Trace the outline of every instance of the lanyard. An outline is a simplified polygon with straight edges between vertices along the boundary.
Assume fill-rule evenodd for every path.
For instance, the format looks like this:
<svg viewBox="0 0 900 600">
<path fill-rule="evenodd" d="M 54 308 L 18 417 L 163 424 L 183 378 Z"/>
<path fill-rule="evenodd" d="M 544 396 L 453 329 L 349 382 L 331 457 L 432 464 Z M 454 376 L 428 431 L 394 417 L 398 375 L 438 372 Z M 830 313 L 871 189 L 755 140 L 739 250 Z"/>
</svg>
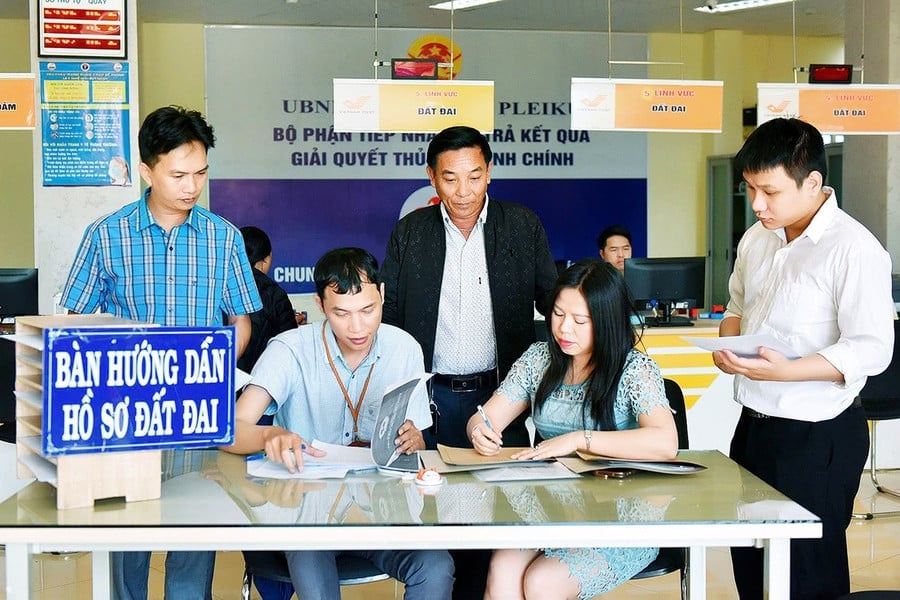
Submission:
<svg viewBox="0 0 900 600">
<path fill-rule="evenodd" d="M 332 357 L 327 340 L 325 331 L 327 322 L 323 322 L 322 331 L 322 337 L 326 355 L 329 365 L 344 397 L 346 405 L 350 411 L 353 419 L 353 433 L 354 441 L 359 440 L 358 427 L 358 416 L 367 391 L 375 364 L 371 365 L 359 397 L 354 407 L 349 394 L 337 370 Z"/>
</svg>

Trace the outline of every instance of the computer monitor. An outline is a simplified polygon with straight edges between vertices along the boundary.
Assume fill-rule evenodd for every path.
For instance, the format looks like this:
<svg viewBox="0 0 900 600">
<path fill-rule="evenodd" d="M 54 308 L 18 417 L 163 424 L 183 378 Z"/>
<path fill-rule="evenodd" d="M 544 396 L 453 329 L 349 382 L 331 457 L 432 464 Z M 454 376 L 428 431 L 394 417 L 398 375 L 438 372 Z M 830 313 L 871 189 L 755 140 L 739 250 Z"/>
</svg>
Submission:
<svg viewBox="0 0 900 600">
<path fill-rule="evenodd" d="M 0 318 L 5 318 L 26 315 L 36 315 L 38 311 L 38 272 L 36 268 L 0 268 Z"/>
<path fill-rule="evenodd" d="M 13 317 L 24 315 L 38 315 L 38 285 L 37 268 L 0 268 L 0 322 L 2 322 L 2 333 L 11 333 L 14 325 Z M 10 442 L 15 441 L 15 397 L 14 393 L 15 381 L 15 343 L 0 339 L 0 424 L 0 440 Z"/>
<path fill-rule="evenodd" d="M 689 326 L 694 324 L 689 318 L 672 316 L 675 306 L 683 305 L 690 309 L 702 306 L 705 300 L 706 257 L 680 257 L 678 258 L 626 258 L 624 276 L 635 306 L 639 310 L 646 310 L 649 305 L 655 308 L 657 314 L 655 318 L 647 318 L 644 322 L 649 326 Z"/>
</svg>

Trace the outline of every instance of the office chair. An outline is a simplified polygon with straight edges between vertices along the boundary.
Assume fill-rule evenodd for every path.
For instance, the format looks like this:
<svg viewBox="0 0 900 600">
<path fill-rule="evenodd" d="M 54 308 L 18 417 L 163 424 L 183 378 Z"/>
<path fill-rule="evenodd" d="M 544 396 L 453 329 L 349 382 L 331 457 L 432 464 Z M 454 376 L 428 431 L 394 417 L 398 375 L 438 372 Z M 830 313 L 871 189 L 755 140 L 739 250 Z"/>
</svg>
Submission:
<svg viewBox="0 0 900 600">
<path fill-rule="evenodd" d="M 665 575 L 675 571 L 680 571 L 681 593 L 682 600 L 686 598 L 687 583 L 686 548 L 660 548 L 657 558 L 631 579 L 636 580 Z M 678 449 L 687 449 L 689 445 L 685 400 L 681 388 L 674 380 L 664 379 L 665 391 L 669 404 L 673 411 L 678 437 Z"/>
<path fill-rule="evenodd" d="M 900 353 L 897 348 L 900 344 L 900 321 L 894 320 L 894 348 L 891 362 L 885 371 L 878 375 L 869 378 L 860 393 L 860 399 L 867 419 L 870 423 L 870 443 L 869 474 L 877 492 L 900 497 L 900 491 L 886 487 L 879 482 L 876 454 L 877 446 L 877 425 L 880 420 L 900 419 Z M 853 518 L 869 520 L 878 517 L 900 516 L 900 510 L 890 511 L 871 511 L 853 514 Z M 871 508 L 874 508 L 875 499 L 873 496 Z"/>
<path fill-rule="evenodd" d="M 291 582 L 286 559 L 282 551 L 243 551 L 245 567 L 241 590 L 241 600 L 250 600 L 250 592 L 254 576 L 263 577 L 277 582 L 290 584 Z M 337 567 L 340 586 L 371 583 L 391 578 L 388 574 L 381 571 L 369 561 L 363 558 L 349 555 L 342 555 L 337 558 Z M 262 600 L 270 600 L 264 596 Z M 395 598 L 397 589 L 395 584 Z"/>
</svg>

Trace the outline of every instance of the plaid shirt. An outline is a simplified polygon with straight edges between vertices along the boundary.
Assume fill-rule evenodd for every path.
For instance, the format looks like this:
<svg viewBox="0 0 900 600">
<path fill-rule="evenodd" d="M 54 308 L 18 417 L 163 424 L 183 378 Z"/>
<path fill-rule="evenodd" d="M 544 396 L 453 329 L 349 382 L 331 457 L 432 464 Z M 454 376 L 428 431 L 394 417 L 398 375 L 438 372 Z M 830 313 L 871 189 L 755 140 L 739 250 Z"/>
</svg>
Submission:
<svg viewBox="0 0 900 600">
<path fill-rule="evenodd" d="M 261 309 L 261 303 L 239 231 L 226 220 L 198 206 L 194 207 L 184 223 L 167 232 L 155 223 L 146 202 L 151 189 L 147 189 L 142 199 L 96 221 L 87 228 L 69 274 L 60 302 L 62 306 L 76 313 L 102 312 L 139 321 L 169 326 L 209 326 L 221 324 L 223 315 L 243 315 Z"/>
</svg>

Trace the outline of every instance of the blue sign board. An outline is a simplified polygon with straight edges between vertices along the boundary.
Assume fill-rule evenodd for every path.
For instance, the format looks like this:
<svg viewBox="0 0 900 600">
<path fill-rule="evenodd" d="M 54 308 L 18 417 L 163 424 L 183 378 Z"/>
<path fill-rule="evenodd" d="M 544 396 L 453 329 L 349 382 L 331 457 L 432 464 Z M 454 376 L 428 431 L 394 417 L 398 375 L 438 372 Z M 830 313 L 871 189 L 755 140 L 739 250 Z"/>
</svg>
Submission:
<svg viewBox="0 0 900 600">
<path fill-rule="evenodd" d="M 44 418 L 42 448 L 44 455 L 53 455 L 151 449 L 203 447 L 232 444 L 234 439 L 235 332 L 233 327 L 185 328 L 174 327 L 90 327 L 86 328 L 49 328 L 44 330 L 43 376 Z"/>
</svg>

